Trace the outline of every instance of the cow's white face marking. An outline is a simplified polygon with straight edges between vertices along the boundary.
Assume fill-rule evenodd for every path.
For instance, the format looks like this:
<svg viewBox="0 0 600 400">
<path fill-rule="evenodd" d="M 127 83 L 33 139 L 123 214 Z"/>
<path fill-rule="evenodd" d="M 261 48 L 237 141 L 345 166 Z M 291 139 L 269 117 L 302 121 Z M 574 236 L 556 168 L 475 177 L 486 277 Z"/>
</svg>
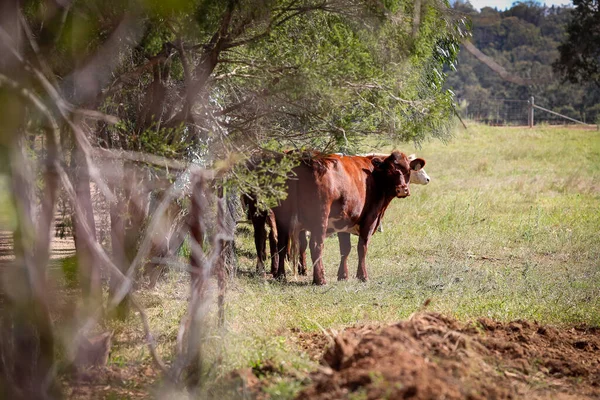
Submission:
<svg viewBox="0 0 600 400">
<path fill-rule="evenodd" d="M 411 170 L 410 183 L 413 184 L 426 185 L 430 182 L 430 178 L 423 168 L 422 168 L 417 171 Z M 416 154 L 412 154 L 408 156 L 409 161 L 416 159 Z"/>
<path fill-rule="evenodd" d="M 430 178 L 423 168 L 417 171 L 411 170 L 410 182 L 411 184 L 426 185 L 430 182 Z M 380 157 L 384 159 L 389 156 L 389 154 L 383 153 L 367 153 L 359 155 L 367 157 L 369 156 L 374 157 Z M 417 158 L 415 154 L 408 155 L 409 162 Z"/>
<path fill-rule="evenodd" d="M 411 171 L 410 179 L 410 183 L 413 184 L 426 185 L 430 182 L 430 178 L 423 168 L 418 171 Z"/>
</svg>

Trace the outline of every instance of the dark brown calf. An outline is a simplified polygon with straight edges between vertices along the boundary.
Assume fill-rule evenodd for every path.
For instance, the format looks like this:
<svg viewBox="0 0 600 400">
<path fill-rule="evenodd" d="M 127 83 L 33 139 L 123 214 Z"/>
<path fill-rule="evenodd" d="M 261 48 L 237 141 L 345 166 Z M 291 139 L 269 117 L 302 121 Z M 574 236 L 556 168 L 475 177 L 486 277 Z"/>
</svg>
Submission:
<svg viewBox="0 0 600 400">
<path fill-rule="evenodd" d="M 247 208 L 247 217 L 252 222 L 254 230 L 254 240 L 257 253 L 257 261 L 256 272 L 260 275 L 264 275 L 265 271 L 265 263 L 267 258 L 266 245 L 267 237 L 269 241 L 271 264 L 271 274 L 275 275 L 277 271 L 278 258 L 278 254 L 276 250 L 277 246 L 277 234 L 274 214 L 271 210 L 265 211 L 259 210 L 253 197 L 249 195 L 242 195 L 242 202 Z M 270 230 L 267 236 L 266 225 L 270 226 Z"/>
</svg>

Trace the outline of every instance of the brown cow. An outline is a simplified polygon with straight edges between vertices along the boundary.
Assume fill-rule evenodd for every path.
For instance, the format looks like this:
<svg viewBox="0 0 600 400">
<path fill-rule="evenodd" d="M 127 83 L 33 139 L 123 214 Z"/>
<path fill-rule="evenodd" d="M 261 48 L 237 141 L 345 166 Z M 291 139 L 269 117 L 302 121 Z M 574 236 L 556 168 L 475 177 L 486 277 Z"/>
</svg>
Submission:
<svg viewBox="0 0 600 400">
<path fill-rule="evenodd" d="M 403 198 L 410 195 L 408 183 L 411 171 L 418 171 L 425 165 L 425 161 L 419 158 L 409 161 L 405 154 L 395 151 L 385 159 L 372 156 L 349 156 L 312 154 L 293 170 L 297 177 L 288 180 L 288 197 L 277 207 L 273 209 L 277 226 L 279 262 L 275 277 L 285 277 L 285 256 L 290 233 L 295 235 L 300 228 L 311 231 L 310 248 L 314 268 L 313 284 L 326 284 L 322 262 L 323 243 L 327 234 L 337 232 L 347 233 L 340 236 L 340 247 L 348 251 L 342 251 L 342 260 L 338 274 L 338 279 L 346 279 L 348 274 L 344 254 L 349 252 L 349 234 L 353 233 L 359 236 L 358 249 L 359 261 L 357 278 L 364 281 L 368 279 L 365 261 L 368 243 L 391 200 L 396 197 Z"/>
<path fill-rule="evenodd" d="M 341 258 L 338 273 L 338 280 L 344 280 L 348 279 L 347 259 L 351 250 L 350 233 L 344 232 L 337 232 Z M 307 247 L 306 230 L 301 230 L 298 239 L 298 273 L 301 275 L 306 275 L 306 251 Z M 431 180 L 424 168 L 417 170 L 411 170 L 409 184 L 428 185 Z M 389 154 L 372 153 L 363 155 L 365 157 L 378 157 L 383 161 Z M 273 271 L 273 263 L 277 262 L 278 258 L 274 247 L 271 251 L 272 266 Z M 274 230 L 274 218 L 269 218 L 267 223 L 271 228 L 272 233 Z M 417 158 L 415 154 L 412 154 L 407 157 L 411 161 Z M 294 238 L 290 238 L 290 241 L 293 242 Z M 381 232 L 381 224 L 378 228 Z M 269 243 L 272 245 L 273 241 Z"/>
</svg>

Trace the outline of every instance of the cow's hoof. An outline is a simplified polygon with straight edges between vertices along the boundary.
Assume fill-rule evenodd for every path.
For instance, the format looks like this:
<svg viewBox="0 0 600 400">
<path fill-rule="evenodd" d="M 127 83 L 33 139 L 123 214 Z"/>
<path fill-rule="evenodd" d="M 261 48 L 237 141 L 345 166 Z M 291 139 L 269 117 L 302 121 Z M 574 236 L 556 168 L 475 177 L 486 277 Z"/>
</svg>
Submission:
<svg viewBox="0 0 600 400">
<path fill-rule="evenodd" d="M 347 281 L 348 279 L 348 277 L 346 276 L 338 276 L 338 281 Z"/>
<path fill-rule="evenodd" d="M 282 274 L 275 274 L 274 277 L 274 279 L 281 282 L 285 282 L 286 280 L 286 275 Z"/>
<path fill-rule="evenodd" d="M 368 278 L 366 277 L 357 276 L 357 279 L 361 281 L 362 282 L 367 282 L 368 280 Z"/>
<path fill-rule="evenodd" d="M 314 279 L 313 281 L 313 285 L 315 285 L 322 286 L 327 284 L 326 280 L 324 279 Z"/>
</svg>

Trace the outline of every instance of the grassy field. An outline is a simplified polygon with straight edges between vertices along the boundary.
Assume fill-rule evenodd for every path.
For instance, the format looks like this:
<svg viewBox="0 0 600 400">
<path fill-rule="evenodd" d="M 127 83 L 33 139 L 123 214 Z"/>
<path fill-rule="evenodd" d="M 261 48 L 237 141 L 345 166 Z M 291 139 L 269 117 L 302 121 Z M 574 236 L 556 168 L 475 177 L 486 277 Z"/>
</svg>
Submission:
<svg viewBox="0 0 600 400">
<path fill-rule="evenodd" d="M 600 325 L 600 131 L 542 126 L 531 129 L 471 125 L 468 130 L 457 130 L 452 142 L 425 142 L 419 150 L 405 144 L 397 147 L 408 153 L 416 152 L 427 161 L 426 169 L 433 181 L 427 186 L 412 186 L 410 198 L 393 201 L 384 218 L 384 232 L 375 234 L 370 244 L 367 259 L 370 281 L 364 284 L 353 278 L 346 282 L 335 282 L 339 256 L 336 236 L 327 239 L 324 260 L 328 285 L 323 287 L 309 286 L 309 279 L 288 277 L 288 284 L 264 280 L 243 272 L 231 282 L 227 295 L 226 326 L 222 331 L 212 330 L 206 340 L 208 349 L 222 352 L 223 361 L 217 375 L 238 368 L 273 365 L 285 372 L 282 377 L 271 380 L 268 390 L 275 398 L 289 397 L 298 389 L 307 372 L 315 367 L 315 362 L 300 348 L 299 339 L 303 334 L 373 322 L 390 322 L 403 319 L 421 308 L 426 299 L 432 299 L 427 310 L 440 312 L 464 321 L 483 316 L 504 321 L 522 319 L 561 325 Z M 188 283 L 185 274 L 173 272 L 154 290 L 142 295 L 161 349 L 165 355 L 171 352 L 177 333 L 179 320 L 185 311 Z M 111 355 L 111 363 L 148 360 L 138 321 L 115 327 L 115 346 Z M 255 263 L 251 229 L 241 225 L 236 243 L 241 271 L 253 271 Z M 352 277 L 356 272 L 357 256 L 354 248 L 349 261 Z M 376 150 L 391 150 L 390 145 Z"/>
</svg>

